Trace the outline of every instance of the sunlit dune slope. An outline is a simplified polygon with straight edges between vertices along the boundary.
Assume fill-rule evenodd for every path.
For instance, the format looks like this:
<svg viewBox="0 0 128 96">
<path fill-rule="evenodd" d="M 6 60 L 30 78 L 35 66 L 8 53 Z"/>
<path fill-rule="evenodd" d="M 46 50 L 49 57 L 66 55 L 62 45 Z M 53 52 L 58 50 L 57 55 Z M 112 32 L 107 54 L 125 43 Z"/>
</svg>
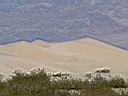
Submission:
<svg viewBox="0 0 128 96">
<path fill-rule="evenodd" d="M 86 39 L 81 39 L 67 42 L 55 43 L 50 43 L 39 40 L 34 41 L 30 43 L 24 41 L 0 46 L 0 70 L 7 73 L 14 69 L 20 68 L 26 70 L 28 70 L 34 67 L 44 67 L 50 71 L 61 71 L 78 72 L 82 72 L 91 71 L 99 67 L 110 67 L 113 71 L 120 72 L 128 72 L 128 52 L 126 51 L 112 46 L 99 41 L 94 40 L 89 38 L 84 38 Z"/>
</svg>

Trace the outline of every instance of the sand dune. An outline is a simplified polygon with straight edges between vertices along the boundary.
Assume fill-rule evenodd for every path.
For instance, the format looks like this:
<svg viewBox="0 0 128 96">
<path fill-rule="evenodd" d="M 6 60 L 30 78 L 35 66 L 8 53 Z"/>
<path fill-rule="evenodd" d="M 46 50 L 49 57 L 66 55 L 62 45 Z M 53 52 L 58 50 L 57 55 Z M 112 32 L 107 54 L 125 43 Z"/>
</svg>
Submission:
<svg viewBox="0 0 128 96">
<path fill-rule="evenodd" d="M 56 43 L 49 43 L 39 40 L 34 41 L 30 43 L 25 41 L 9 44 L 4 45 L 0 45 L 0 71 L 7 73 L 8 73 L 15 69 L 19 68 L 25 70 L 30 70 L 31 68 L 38 67 L 44 67 L 49 71 L 61 71 L 78 72 L 82 72 L 91 71 L 99 67 L 110 67 L 113 71 L 118 72 L 128 72 L 128 52 L 124 50 L 106 44 L 102 42 L 87 38 L 83 39 L 66 42 Z"/>
</svg>

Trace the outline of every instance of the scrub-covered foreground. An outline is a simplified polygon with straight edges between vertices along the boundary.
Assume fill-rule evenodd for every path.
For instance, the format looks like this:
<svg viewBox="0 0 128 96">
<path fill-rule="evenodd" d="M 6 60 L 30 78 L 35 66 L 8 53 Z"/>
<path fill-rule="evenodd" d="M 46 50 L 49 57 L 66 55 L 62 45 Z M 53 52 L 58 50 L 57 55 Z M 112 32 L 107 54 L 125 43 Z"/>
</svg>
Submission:
<svg viewBox="0 0 128 96">
<path fill-rule="evenodd" d="M 12 76 L 11 74 L 11 78 L 4 80 L 1 79 L 0 86 L 0 96 L 128 96 L 128 93 L 124 91 L 116 92 L 115 90 L 121 89 L 123 90 L 127 89 L 128 85 L 124 79 L 115 77 L 108 80 L 101 76 L 100 73 L 97 73 L 97 76 L 91 80 L 87 79 L 84 80 L 80 79 L 75 79 L 70 76 L 70 74 L 62 74 L 64 73 L 56 74 L 47 74 L 44 70 L 38 69 L 37 69 L 27 73 L 28 72 L 23 72 L 15 71 L 15 72 Z"/>
</svg>

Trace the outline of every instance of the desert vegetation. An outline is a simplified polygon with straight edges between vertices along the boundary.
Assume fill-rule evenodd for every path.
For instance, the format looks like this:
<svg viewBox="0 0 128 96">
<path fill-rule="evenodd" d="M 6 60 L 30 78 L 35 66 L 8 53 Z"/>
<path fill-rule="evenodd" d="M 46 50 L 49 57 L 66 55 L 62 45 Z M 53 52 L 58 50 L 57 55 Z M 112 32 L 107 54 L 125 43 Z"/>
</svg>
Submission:
<svg viewBox="0 0 128 96">
<path fill-rule="evenodd" d="M 109 80 L 103 77 L 99 74 L 94 78 L 91 81 L 87 79 L 84 80 L 76 78 L 72 78 L 72 76 L 68 76 L 71 74 L 64 73 L 50 74 L 46 73 L 44 69 L 35 69 L 37 70 L 32 70 L 32 71 L 28 73 L 26 72 L 15 71 L 13 75 L 10 76 L 12 77 L 5 80 L 2 80 L 1 78 L 0 85 L 0 96 L 128 96 L 128 93 L 124 90 L 127 89 L 128 85 L 126 81 L 122 78 L 118 78 L 116 77 Z M 123 90 L 121 90 L 117 92 L 118 89 L 125 89 Z"/>
</svg>

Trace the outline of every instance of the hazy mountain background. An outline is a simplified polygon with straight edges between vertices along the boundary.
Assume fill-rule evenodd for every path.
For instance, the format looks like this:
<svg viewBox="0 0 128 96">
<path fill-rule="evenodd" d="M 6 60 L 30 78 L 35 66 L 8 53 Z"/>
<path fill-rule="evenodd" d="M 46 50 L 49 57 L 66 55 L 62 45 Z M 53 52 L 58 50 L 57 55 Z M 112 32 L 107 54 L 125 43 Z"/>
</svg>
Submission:
<svg viewBox="0 0 128 96">
<path fill-rule="evenodd" d="M 128 0 L 0 0 L 0 44 L 5 44 L 10 42 L 14 42 L 23 40 L 32 41 L 36 39 L 42 39 L 51 42 L 60 42 L 70 40 L 72 40 L 84 37 L 89 37 L 97 39 L 108 43 L 125 49 L 128 49 Z"/>
</svg>

